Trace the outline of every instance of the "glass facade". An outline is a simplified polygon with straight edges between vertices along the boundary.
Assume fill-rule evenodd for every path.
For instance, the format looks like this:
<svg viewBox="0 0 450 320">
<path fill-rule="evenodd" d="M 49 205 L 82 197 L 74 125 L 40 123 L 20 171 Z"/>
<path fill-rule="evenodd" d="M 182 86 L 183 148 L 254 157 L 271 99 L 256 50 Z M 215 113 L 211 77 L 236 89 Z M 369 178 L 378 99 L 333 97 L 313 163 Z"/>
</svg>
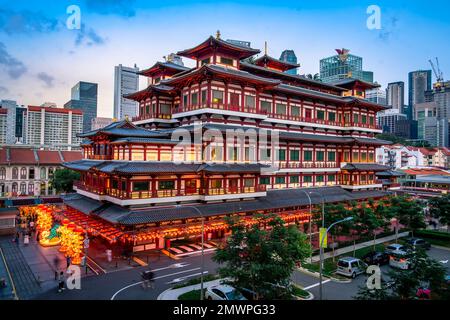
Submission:
<svg viewBox="0 0 450 320">
<path fill-rule="evenodd" d="M 97 104 L 98 84 L 85 82 L 80 82 L 72 88 L 71 100 L 64 105 L 64 108 L 69 109 L 77 109 L 83 111 L 83 132 L 87 132 L 91 130 L 91 124 L 93 119 L 97 117 Z"/>
<path fill-rule="evenodd" d="M 363 63 L 363 58 L 350 54 L 345 58 L 347 59 L 343 59 L 338 55 L 333 56 L 320 60 L 320 78 L 324 83 L 329 83 L 337 81 L 348 78 L 352 78 L 357 79 L 368 82 L 373 82 L 373 72 L 367 71 L 363 71 L 362 67 Z"/>
<path fill-rule="evenodd" d="M 297 64 L 297 58 L 294 51 L 292 50 L 284 50 L 281 55 L 279 60 L 295 64 Z M 289 74 L 296 75 L 297 73 L 297 69 L 290 69 L 292 70 L 288 70 L 285 72 Z"/>
</svg>

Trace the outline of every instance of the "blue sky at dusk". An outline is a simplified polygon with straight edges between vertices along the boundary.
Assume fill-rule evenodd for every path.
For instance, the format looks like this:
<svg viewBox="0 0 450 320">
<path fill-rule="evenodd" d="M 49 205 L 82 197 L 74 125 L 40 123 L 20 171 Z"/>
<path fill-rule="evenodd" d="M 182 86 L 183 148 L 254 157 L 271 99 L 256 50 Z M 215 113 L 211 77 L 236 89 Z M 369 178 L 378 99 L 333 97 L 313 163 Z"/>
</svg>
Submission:
<svg viewBox="0 0 450 320">
<path fill-rule="evenodd" d="M 333 1 L 281 1 L 146 1 L 106 0 L 10 1 L 0 0 L 0 99 L 15 99 L 19 104 L 39 105 L 46 101 L 55 102 L 61 107 L 70 97 L 70 88 L 79 80 L 99 82 L 99 116 L 112 116 L 114 66 L 120 64 L 132 66 L 136 63 L 141 68 L 147 68 L 167 54 L 192 47 L 220 29 L 223 39 L 236 39 L 250 41 L 255 48 L 264 49 L 264 40 L 268 42 L 269 54 L 278 58 L 284 49 L 291 49 L 295 51 L 301 65 L 299 73 L 318 73 L 320 59 L 335 54 L 335 48 L 348 48 L 352 53 L 364 57 L 364 69 L 374 71 L 376 80 L 385 87 L 388 82 L 407 81 L 407 73 L 413 70 L 429 68 L 428 59 L 438 56 L 446 79 L 450 79 L 450 42 L 448 38 L 450 31 L 450 0 L 422 1 L 381 1 L 377 0 Z M 78 5 L 81 9 L 82 30 L 67 30 L 66 25 L 66 10 L 69 5 Z M 381 9 L 381 30 L 369 30 L 366 26 L 367 15 L 366 10 L 369 5 L 378 5 Z M 192 65 L 191 61 L 185 60 L 185 64 Z M 143 78 L 141 88 L 146 84 Z"/>
</svg>

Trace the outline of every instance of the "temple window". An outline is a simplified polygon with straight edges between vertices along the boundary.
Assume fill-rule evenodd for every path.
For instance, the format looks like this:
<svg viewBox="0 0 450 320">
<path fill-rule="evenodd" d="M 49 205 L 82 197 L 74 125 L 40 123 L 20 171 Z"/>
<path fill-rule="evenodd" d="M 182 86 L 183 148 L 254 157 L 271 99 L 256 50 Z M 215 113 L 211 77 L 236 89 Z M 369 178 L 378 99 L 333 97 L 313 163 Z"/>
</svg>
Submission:
<svg viewBox="0 0 450 320">
<path fill-rule="evenodd" d="M 246 95 L 245 98 L 245 107 L 254 109 L 255 107 L 256 102 L 255 101 L 255 96 Z"/>
<path fill-rule="evenodd" d="M 198 93 L 196 92 L 194 93 L 192 93 L 191 96 L 191 105 L 196 106 L 198 105 Z"/>
<path fill-rule="evenodd" d="M 317 151 L 316 154 L 316 161 L 322 161 L 326 160 L 324 158 L 324 151 Z"/>
<path fill-rule="evenodd" d="M 316 182 L 319 183 L 323 183 L 324 181 L 324 177 L 323 175 L 320 175 L 316 176 Z"/>
<path fill-rule="evenodd" d="M 225 65 L 232 66 L 234 65 L 234 60 L 232 59 L 227 58 L 223 57 L 220 57 L 220 63 Z"/>
<path fill-rule="evenodd" d="M 278 152 L 278 160 L 281 161 L 286 161 L 286 150 L 284 149 L 279 149 Z"/>
<path fill-rule="evenodd" d="M 158 154 L 156 150 L 147 150 L 146 155 L 146 160 L 149 161 L 158 161 Z"/>
<path fill-rule="evenodd" d="M 245 178 L 247 179 L 244 179 L 244 187 L 253 187 L 254 185 L 254 179 L 249 178 Z"/>
<path fill-rule="evenodd" d="M 361 122 L 364 124 L 368 123 L 367 122 L 367 116 L 366 115 L 362 115 L 361 118 Z"/>
<path fill-rule="evenodd" d="M 282 115 L 286 115 L 286 106 L 285 104 L 277 103 L 276 106 L 276 114 Z"/>
<path fill-rule="evenodd" d="M 165 181 L 159 181 L 158 185 L 158 189 L 161 190 L 171 190 L 175 189 L 175 181 L 173 180 L 167 180 Z"/>
<path fill-rule="evenodd" d="M 184 107 L 188 106 L 188 95 L 184 94 L 186 95 L 183 95 L 183 105 Z"/>
<path fill-rule="evenodd" d="M 348 151 L 346 151 L 344 152 L 343 161 L 346 162 L 350 161 L 350 152 Z"/>
<path fill-rule="evenodd" d="M 207 103 L 207 90 L 202 90 L 201 93 L 201 104 L 204 105 Z"/>
<path fill-rule="evenodd" d="M 240 100 L 240 95 L 236 93 L 231 92 L 230 95 L 230 103 L 229 103 L 231 107 L 239 107 L 240 103 L 239 104 Z"/>
<path fill-rule="evenodd" d="M 212 179 L 211 182 L 211 188 L 215 189 L 222 188 L 222 180 L 220 179 Z"/>
<path fill-rule="evenodd" d="M 285 184 L 286 182 L 285 177 L 283 176 L 277 176 L 275 179 L 275 184 Z"/>
<path fill-rule="evenodd" d="M 359 123 L 359 115 L 358 114 L 354 114 L 353 117 L 353 122 L 355 123 Z"/>
<path fill-rule="evenodd" d="M 329 153 L 328 151 L 328 161 L 332 162 L 336 161 L 336 153 L 334 151 L 330 151 Z"/>
<path fill-rule="evenodd" d="M 334 112 L 329 112 L 328 115 L 328 120 L 332 122 L 335 122 L 336 120 L 336 113 Z"/>
<path fill-rule="evenodd" d="M 373 152 L 369 152 L 369 162 L 374 162 L 374 153 Z"/>
<path fill-rule="evenodd" d="M 259 184 L 262 185 L 269 185 L 270 183 L 270 177 L 260 177 L 260 179 Z"/>
<path fill-rule="evenodd" d="M 160 106 L 161 114 L 166 115 L 167 115 L 171 114 L 171 105 L 169 104 L 160 104 Z M 196 102 L 195 105 L 197 104 Z"/>
<path fill-rule="evenodd" d="M 335 175 L 328 175 L 328 182 L 335 182 Z"/>
<path fill-rule="evenodd" d="M 290 183 L 299 183 L 299 176 L 290 176 Z"/>
<path fill-rule="evenodd" d="M 144 152 L 143 148 L 135 147 L 132 150 L 132 160 L 135 161 L 144 161 Z"/>
<path fill-rule="evenodd" d="M 290 161 L 298 161 L 300 160 L 299 155 L 300 157 L 300 153 L 299 150 L 290 150 Z"/>
<path fill-rule="evenodd" d="M 367 160 L 367 153 L 366 152 L 362 152 L 361 155 L 361 162 L 366 162 Z"/>
<path fill-rule="evenodd" d="M 308 175 L 306 176 L 304 176 L 303 181 L 305 183 L 311 183 L 312 181 L 312 176 Z"/>
<path fill-rule="evenodd" d="M 374 117 L 373 116 L 369 116 L 369 123 L 372 127 L 374 124 Z"/>
<path fill-rule="evenodd" d="M 149 183 L 148 181 L 144 181 L 140 182 L 136 181 L 137 182 L 133 182 L 133 192 L 148 191 L 149 189 Z"/>
<path fill-rule="evenodd" d="M 212 91 L 213 95 L 213 103 L 222 104 L 223 104 L 223 92 L 218 90 L 214 90 Z"/>
<path fill-rule="evenodd" d="M 325 111 L 323 110 L 317 110 L 317 119 L 321 120 L 325 120 Z"/>
<path fill-rule="evenodd" d="M 304 158 L 303 156 L 304 161 L 312 161 L 313 159 L 313 155 L 312 151 L 308 150 L 305 150 L 304 153 Z"/>
<path fill-rule="evenodd" d="M 355 151 L 354 153 L 353 151 L 352 161 L 355 162 L 359 162 L 359 152 Z"/>
<path fill-rule="evenodd" d="M 160 155 L 160 161 L 171 161 L 172 159 L 172 154 L 171 150 L 161 150 Z"/>
<path fill-rule="evenodd" d="M 297 117 L 301 116 L 300 115 L 300 107 L 294 106 L 292 106 L 291 109 L 291 115 Z"/>
<path fill-rule="evenodd" d="M 305 109 L 305 118 L 308 119 L 312 119 L 312 109 Z"/>
<path fill-rule="evenodd" d="M 271 113 L 271 110 L 272 106 L 271 102 L 262 100 L 261 103 L 261 111 L 264 113 Z"/>
</svg>

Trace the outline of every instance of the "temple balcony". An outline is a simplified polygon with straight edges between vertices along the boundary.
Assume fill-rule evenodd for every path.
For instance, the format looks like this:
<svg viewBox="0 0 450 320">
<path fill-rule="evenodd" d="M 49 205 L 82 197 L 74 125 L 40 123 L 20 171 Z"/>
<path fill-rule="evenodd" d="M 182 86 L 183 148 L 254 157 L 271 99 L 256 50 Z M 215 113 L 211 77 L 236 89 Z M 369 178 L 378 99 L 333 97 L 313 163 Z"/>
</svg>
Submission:
<svg viewBox="0 0 450 320">
<path fill-rule="evenodd" d="M 381 180 L 375 179 L 376 180 L 372 180 L 364 181 L 365 180 L 359 181 L 341 181 L 340 186 L 345 189 L 355 190 L 366 189 L 380 189 L 384 186 L 383 185 Z"/>
<path fill-rule="evenodd" d="M 266 195 L 266 185 L 260 185 L 249 187 L 240 187 L 212 188 L 191 188 L 177 189 L 159 190 L 131 191 L 107 188 L 104 186 L 95 187 L 89 186 L 80 181 L 74 182 L 74 189 L 81 194 L 97 200 L 106 200 L 121 205 L 150 204 L 189 201 L 193 201 L 198 200 L 203 201 L 224 200 L 228 199 L 261 197 Z"/>
</svg>

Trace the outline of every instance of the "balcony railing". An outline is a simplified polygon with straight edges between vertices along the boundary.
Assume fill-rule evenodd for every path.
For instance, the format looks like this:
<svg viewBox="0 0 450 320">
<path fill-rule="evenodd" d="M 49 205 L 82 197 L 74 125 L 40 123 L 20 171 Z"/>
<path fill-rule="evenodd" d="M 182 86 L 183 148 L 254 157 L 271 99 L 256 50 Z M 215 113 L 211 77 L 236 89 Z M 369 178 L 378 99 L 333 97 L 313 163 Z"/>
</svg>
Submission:
<svg viewBox="0 0 450 320">
<path fill-rule="evenodd" d="M 138 191 L 129 192 L 116 189 L 106 189 L 99 187 L 90 187 L 83 184 L 82 182 L 77 181 L 73 183 L 78 189 L 101 195 L 108 195 L 120 199 L 139 199 L 162 198 L 198 195 L 204 195 L 209 196 L 214 195 L 237 194 L 241 194 L 261 192 L 266 192 L 266 185 L 259 185 L 255 187 L 242 187 L 214 188 L 187 188 L 178 190 L 178 189 Z"/>
<path fill-rule="evenodd" d="M 340 166 L 335 162 L 288 162 L 290 163 L 284 162 L 280 162 L 278 166 L 282 169 L 288 169 L 315 168 L 337 168 Z"/>
<path fill-rule="evenodd" d="M 132 118 L 132 120 L 133 122 L 138 121 L 149 119 L 164 119 L 168 120 L 172 119 L 172 114 L 164 114 L 160 113 L 162 114 L 149 114 L 137 116 Z"/>
<path fill-rule="evenodd" d="M 382 182 L 383 181 L 375 179 L 377 180 L 361 181 L 357 182 L 351 181 L 343 181 L 339 184 L 346 186 L 362 186 L 369 185 L 382 184 Z"/>
</svg>

